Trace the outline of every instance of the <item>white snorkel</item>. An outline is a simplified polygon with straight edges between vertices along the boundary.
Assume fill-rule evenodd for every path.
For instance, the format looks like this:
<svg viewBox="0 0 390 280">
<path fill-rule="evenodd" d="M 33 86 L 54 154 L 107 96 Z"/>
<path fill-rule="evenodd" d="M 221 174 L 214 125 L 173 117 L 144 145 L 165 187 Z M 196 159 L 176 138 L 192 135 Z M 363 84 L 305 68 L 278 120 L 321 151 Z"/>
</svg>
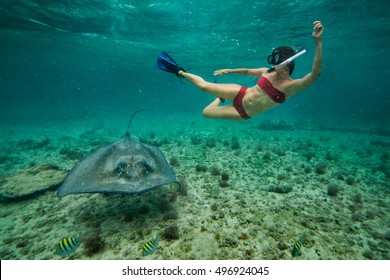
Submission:
<svg viewBox="0 0 390 280">
<path fill-rule="evenodd" d="M 267 72 L 268 73 L 270 73 L 281 68 L 285 66 L 294 60 L 298 57 L 306 53 L 306 51 L 304 48 L 303 50 L 293 56 L 289 58 L 283 62 L 268 69 Z"/>
</svg>

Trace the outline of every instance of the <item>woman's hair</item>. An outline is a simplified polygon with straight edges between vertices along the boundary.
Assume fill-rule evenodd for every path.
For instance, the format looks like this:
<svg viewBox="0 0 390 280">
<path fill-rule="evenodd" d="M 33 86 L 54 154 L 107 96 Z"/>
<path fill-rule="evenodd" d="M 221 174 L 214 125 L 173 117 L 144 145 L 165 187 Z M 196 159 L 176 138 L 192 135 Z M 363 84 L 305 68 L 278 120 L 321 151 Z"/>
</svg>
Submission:
<svg viewBox="0 0 390 280">
<path fill-rule="evenodd" d="M 272 56 L 278 55 L 279 57 L 278 61 L 277 59 L 277 64 L 279 64 L 296 54 L 295 50 L 291 47 L 287 46 L 281 46 L 277 48 L 272 52 Z M 295 65 L 294 61 L 292 61 L 292 62 L 288 64 L 289 68 L 289 75 L 292 75 L 293 71 L 294 71 Z"/>
</svg>

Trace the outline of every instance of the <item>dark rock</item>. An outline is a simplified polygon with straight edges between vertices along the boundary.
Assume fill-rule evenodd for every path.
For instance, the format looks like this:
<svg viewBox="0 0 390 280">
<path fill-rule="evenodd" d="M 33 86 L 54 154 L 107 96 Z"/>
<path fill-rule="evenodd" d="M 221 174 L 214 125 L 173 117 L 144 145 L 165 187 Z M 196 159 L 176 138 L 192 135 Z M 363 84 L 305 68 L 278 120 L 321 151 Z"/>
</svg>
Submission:
<svg viewBox="0 0 390 280">
<path fill-rule="evenodd" d="M 292 191 L 292 186 L 288 185 L 272 185 L 274 186 L 270 186 L 268 189 L 269 192 L 282 193 L 288 193 Z"/>
</svg>

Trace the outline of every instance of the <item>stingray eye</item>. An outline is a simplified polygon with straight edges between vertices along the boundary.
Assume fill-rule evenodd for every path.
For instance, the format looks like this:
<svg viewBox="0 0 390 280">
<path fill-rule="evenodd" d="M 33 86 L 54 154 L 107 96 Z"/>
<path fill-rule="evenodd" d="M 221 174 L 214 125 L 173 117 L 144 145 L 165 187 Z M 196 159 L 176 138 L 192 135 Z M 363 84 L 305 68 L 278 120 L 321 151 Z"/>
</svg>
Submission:
<svg viewBox="0 0 390 280">
<path fill-rule="evenodd" d="M 127 169 L 127 165 L 128 166 L 126 162 L 123 161 L 119 161 L 115 169 L 115 175 L 120 178 L 121 177 L 123 177 L 127 172 L 126 173 Z"/>
<path fill-rule="evenodd" d="M 153 169 L 149 163 L 144 159 L 143 159 L 136 162 L 135 167 L 145 175 L 151 172 Z"/>
</svg>

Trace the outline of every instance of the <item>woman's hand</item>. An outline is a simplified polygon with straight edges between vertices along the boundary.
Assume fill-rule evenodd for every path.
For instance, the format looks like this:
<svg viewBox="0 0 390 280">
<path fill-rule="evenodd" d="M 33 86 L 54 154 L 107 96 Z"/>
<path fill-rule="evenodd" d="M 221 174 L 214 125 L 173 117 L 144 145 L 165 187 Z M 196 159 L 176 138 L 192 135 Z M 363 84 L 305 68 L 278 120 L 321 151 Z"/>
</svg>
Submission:
<svg viewBox="0 0 390 280">
<path fill-rule="evenodd" d="M 322 39 L 322 35 L 324 30 L 324 28 L 321 23 L 320 21 L 316 21 L 312 24 L 314 25 L 312 35 L 315 40 Z"/>
<path fill-rule="evenodd" d="M 212 75 L 217 76 L 222 75 L 226 75 L 230 73 L 231 73 L 231 69 L 220 69 L 222 70 L 218 70 L 214 71 L 214 74 Z"/>
</svg>

